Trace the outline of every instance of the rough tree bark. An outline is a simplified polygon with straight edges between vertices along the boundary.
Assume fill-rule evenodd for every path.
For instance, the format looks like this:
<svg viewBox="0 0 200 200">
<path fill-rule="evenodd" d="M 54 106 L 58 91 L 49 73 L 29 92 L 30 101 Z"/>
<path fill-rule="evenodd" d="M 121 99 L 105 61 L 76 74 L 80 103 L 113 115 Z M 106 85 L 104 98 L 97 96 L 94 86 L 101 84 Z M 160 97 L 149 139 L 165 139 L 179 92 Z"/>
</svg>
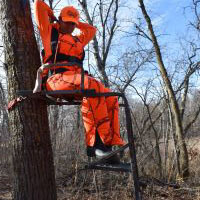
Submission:
<svg viewBox="0 0 200 200">
<path fill-rule="evenodd" d="M 13 110 L 9 112 L 9 127 L 12 138 L 11 140 L 13 156 L 14 176 L 14 200 L 56 200 L 56 191 L 53 160 L 47 113 L 47 108 L 44 102 L 27 98 L 17 106 Z M 8 81 L 8 91 L 9 101 L 17 97 L 16 90 L 27 90 L 33 89 L 36 72 L 37 69 L 40 65 L 39 55 L 34 34 L 33 26 L 31 18 L 31 14 L 29 0 L 0 0 L 0 14 L 1 26 L 3 33 L 3 39 L 5 54 L 5 66 L 7 71 Z"/>
<path fill-rule="evenodd" d="M 172 109 L 173 114 L 175 123 L 176 132 L 178 143 L 178 150 L 179 154 L 180 172 L 179 176 L 183 178 L 185 178 L 189 176 L 189 170 L 188 155 L 186 145 L 184 138 L 182 123 L 181 119 L 181 115 L 177 100 L 173 89 L 170 81 L 165 67 L 163 62 L 161 53 L 159 45 L 152 26 L 151 20 L 146 10 L 143 0 L 139 0 L 139 4 L 147 24 L 151 39 L 155 49 L 156 55 L 157 60 L 161 74 L 163 80 L 168 94 L 169 96 L 170 105 Z"/>
<path fill-rule="evenodd" d="M 8 135 L 8 115 L 6 109 L 6 98 L 5 91 L 1 82 L 0 83 L 0 117 L 1 119 L 0 124 L 0 128 L 1 132 L 0 137 L 1 139 L 1 135 L 3 137 L 7 137 Z"/>
</svg>

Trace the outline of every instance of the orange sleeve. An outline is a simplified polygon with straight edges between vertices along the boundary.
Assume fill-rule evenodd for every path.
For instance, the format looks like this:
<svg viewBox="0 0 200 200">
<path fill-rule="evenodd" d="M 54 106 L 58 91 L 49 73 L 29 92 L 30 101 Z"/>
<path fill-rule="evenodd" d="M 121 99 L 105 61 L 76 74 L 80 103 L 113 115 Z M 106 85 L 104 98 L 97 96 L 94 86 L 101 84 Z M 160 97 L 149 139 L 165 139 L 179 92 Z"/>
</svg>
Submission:
<svg viewBox="0 0 200 200">
<path fill-rule="evenodd" d="M 51 44 L 50 46 L 51 38 L 51 34 L 52 24 L 50 24 L 50 17 L 54 15 L 53 12 L 47 4 L 41 0 L 36 0 L 34 4 L 34 16 L 35 14 L 36 23 L 38 27 L 42 41 L 45 52 L 45 57 L 48 57 L 50 54 L 51 56 Z"/>
<path fill-rule="evenodd" d="M 84 46 L 86 45 L 92 40 L 96 33 L 96 28 L 93 26 L 86 23 L 80 22 L 79 23 L 77 26 L 78 29 L 80 29 L 81 33 L 78 37 L 81 42 L 82 42 Z"/>
</svg>

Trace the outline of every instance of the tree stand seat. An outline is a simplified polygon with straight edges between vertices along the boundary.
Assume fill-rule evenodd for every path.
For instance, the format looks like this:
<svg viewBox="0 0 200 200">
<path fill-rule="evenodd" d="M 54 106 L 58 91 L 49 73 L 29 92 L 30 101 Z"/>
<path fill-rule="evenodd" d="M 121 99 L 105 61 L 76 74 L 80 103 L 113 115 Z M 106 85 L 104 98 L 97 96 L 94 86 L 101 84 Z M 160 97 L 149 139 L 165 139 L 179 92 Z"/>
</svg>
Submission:
<svg viewBox="0 0 200 200">
<path fill-rule="evenodd" d="M 35 93 L 34 94 L 32 90 L 20 90 L 16 93 L 19 95 L 24 97 L 28 96 L 32 98 L 38 98 L 47 102 L 47 104 L 54 105 L 77 105 L 81 104 L 83 97 L 91 96 L 95 96 L 96 95 L 96 91 L 93 89 L 89 89 L 91 90 L 65 90 L 47 91 L 43 91 Z M 59 100 L 64 100 L 63 102 Z"/>
<path fill-rule="evenodd" d="M 97 97 L 101 97 L 118 96 L 123 98 L 124 94 L 116 92 L 96 93 L 97 92 L 93 89 L 84 89 L 82 90 L 62 90 L 48 91 L 44 90 L 40 92 L 35 93 L 34 94 L 32 90 L 21 90 L 17 91 L 17 93 L 19 96 L 26 97 L 35 98 L 47 101 L 47 104 L 54 105 L 77 105 L 81 104 L 83 97 L 89 97 L 93 98 Z M 64 100 L 64 102 L 59 101 L 61 100 Z"/>
</svg>

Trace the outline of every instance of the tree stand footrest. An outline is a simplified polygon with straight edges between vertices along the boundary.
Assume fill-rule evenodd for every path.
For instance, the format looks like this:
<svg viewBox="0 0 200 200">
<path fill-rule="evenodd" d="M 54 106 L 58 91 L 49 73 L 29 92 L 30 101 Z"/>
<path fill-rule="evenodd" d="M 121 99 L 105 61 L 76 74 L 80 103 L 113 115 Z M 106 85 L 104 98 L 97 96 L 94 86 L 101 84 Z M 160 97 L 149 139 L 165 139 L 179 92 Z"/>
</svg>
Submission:
<svg viewBox="0 0 200 200">
<path fill-rule="evenodd" d="M 131 164 L 129 163 L 121 163 L 119 164 L 112 164 L 114 165 L 108 164 L 101 164 L 91 165 L 87 165 L 86 164 L 85 169 L 90 169 L 99 170 L 108 171 L 123 172 L 132 172 L 131 168 Z"/>
</svg>

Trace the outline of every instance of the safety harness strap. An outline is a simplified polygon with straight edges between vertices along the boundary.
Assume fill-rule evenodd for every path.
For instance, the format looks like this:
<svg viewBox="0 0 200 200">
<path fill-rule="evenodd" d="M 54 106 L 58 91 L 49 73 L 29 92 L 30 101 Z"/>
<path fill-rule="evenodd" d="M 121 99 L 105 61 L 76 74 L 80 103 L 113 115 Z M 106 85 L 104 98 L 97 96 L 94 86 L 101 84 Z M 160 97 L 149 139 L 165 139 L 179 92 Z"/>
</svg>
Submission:
<svg viewBox="0 0 200 200">
<path fill-rule="evenodd" d="M 57 29 L 53 27 L 51 31 L 51 49 L 52 53 L 45 61 L 45 63 L 52 62 L 64 62 L 62 61 L 74 62 L 78 63 L 82 65 L 85 57 L 85 52 L 83 48 L 82 57 L 80 58 L 74 56 L 63 54 L 59 52 L 57 52 L 59 36 L 59 33 Z M 45 55 L 45 51 L 46 50 L 42 49 L 41 54 L 44 61 Z M 72 37 L 77 41 L 79 41 L 79 39 L 75 36 Z"/>
<path fill-rule="evenodd" d="M 12 100 L 8 103 L 7 110 L 10 111 L 19 103 L 26 99 L 28 97 L 24 97 L 20 96 L 21 97 L 18 97 Z"/>
</svg>

